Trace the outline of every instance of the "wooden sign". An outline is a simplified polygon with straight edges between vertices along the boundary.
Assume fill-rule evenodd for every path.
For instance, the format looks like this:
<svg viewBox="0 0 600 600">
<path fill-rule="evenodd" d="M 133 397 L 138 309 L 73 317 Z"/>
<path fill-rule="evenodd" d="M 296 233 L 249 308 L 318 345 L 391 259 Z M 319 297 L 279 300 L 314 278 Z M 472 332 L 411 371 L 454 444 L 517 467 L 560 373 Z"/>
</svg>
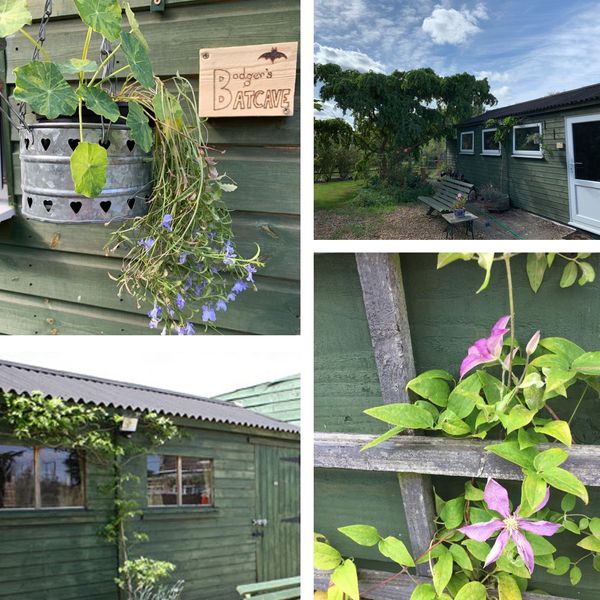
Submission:
<svg viewBox="0 0 600 600">
<path fill-rule="evenodd" d="M 199 115 L 205 117 L 289 116 L 293 116 L 298 42 L 288 42 L 234 47 L 200 49 L 200 64 Z"/>
</svg>

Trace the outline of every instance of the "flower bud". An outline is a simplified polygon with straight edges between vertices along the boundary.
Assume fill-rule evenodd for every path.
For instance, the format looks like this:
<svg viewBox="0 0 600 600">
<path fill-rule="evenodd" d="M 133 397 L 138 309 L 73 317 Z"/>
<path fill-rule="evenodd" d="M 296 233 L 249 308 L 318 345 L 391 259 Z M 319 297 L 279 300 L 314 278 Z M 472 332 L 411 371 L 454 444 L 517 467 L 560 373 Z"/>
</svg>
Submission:
<svg viewBox="0 0 600 600">
<path fill-rule="evenodd" d="M 536 350 L 538 346 L 540 339 L 540 331 L 538 330 L 532 337 L 529 341 L 526 347 L 526 354 L 529 356 L 533 354 Z"/>
</svg>

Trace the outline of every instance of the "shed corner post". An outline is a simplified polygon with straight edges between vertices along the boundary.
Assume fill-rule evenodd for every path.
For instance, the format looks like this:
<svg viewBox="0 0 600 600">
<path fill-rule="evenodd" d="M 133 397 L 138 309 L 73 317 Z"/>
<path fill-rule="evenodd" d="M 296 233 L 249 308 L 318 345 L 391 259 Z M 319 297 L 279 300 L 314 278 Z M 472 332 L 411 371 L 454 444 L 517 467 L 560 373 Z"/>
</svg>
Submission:
<svg viewBox="0 0 600 600">
<path fill-rule="evenodd" d="M 405 385 L 416 375 L 402 275 L 400 256 L 396 254 L 370 253 L 356 253 L 356 260 L 363 297 L 378 373 L 383 400 L 385 404 L 410 402 Z M 398 479 L 413 553 L 418 556 L 427 551 L 435 531 L 434 521 L 435 515 L 431 480 L 429 476 L 415 473 L 398 473 Z M 428 563 L 416 566 L 417 575 L 431 576 Z"/>
</svg>

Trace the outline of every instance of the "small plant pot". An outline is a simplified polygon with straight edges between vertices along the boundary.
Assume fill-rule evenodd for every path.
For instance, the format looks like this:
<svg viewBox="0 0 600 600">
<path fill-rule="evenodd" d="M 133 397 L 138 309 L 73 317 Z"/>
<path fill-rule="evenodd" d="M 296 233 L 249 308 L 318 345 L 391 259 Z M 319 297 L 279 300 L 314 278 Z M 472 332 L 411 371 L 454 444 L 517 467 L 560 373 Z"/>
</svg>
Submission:
<svg viewBox="0 0 600 600">
<path fill-rule="evenodd" d="M 508 195 L 497 195 L 488 198 L 484 196 L 484 205 L 485 209 L 489 212 L 502 212 L 506 211 L 510 209 L 510 200 Z"/>
<path fill-rule="evenodd" d="M 464 208 L 460 209 L 453 209 L 453 212 L 456 218 L 461 218 L 465 216 L 466 209 Z"/>
<path fill-rule="evenodd" d="M 75 192 L 70 169 L 70 158 L 81 139 L 78 123 L 47 121 L 20 130 L 20 147 L 22 207 L 23 216 L 36 220 L 59 223 L 105 223 L 111 221 L 120 221 L 146 214 L 152 189 L 152 154 L 143 152 L 130 138 L 129 129 L 124 125 L 88 123 L 83 125 L 85 142 L 102 143 L 107 150 L 108 164 L 106 185 L 99 197 L 88 198 Z"/>
</svg>

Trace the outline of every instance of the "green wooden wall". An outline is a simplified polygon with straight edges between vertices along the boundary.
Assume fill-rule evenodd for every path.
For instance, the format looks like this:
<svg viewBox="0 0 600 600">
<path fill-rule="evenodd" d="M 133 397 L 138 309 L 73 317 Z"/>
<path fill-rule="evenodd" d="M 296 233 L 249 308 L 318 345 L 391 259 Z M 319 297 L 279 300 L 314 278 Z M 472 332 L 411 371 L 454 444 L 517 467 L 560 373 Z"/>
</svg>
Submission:
<svg viewBox="0 0 600 600">
<path fill-rule="evenodd" d="M 570 109 L 564 109 L 524 116 L 521 120 L 521 124 L 542 122 L 543 126 L 543 144 L 549 148 L 543 159 L 520 157 L 512 157 L 512 137 L 509 138 L 508 147 L 502 148 L 502 156 L 493 156 L 481 155 L 482 146 L 481 133 L 483 125 L 458 128 L 458 140 L 462 131 L 475 131 L 475 153 L 471 155 L 459 154 L 457 139 L 447 141 L 450 160 L 464 177 L 478 187 L 491 183 L 509 194 L 513 205 L 548 218 L 565 223 L 569 221 L 568 181 L 565 149 L 557 150 L 555 145 L 561 141 L 566 149 L 565 118 L 598 112 L 598 104 L 589 104 Z M 501 163 L 504 165 L 501 185 Z"/>
<path fill-rule="evenodd" d="M 377 374 L 354 257 L 350 254 L 317 255 L 315 264 L 315 431 L 377 433 L 386 428 L 361 413 L 364 409 L 381 403 Z M 456 263 L 438 271 L 434 254 L 402 254 L 401 261 L 417 373 L 437 367 L 456 373 L 470 343 L 486 334 L 496 320 L 507 312 L 508 301 L 502 269 L 495 264 L 490 287 L 479 295 L 475 294 L 484 276 L 475 263 Z M 406 521 L 395 476 L 369 472 L 348 472 L 317 469 L 315 473 L 315 530 L 325 534 L 344 552 L 367 562 L 376 558 L 377 553 L 354 544 L 336 532 L 336 527 L 357 523 L 373 523 L 384 534 L 399 534 L 407 542 Z M 600 350 L 600 281 L 584 287 L 559 289 L 560 270 L 556 266 L 550 271 L 537 295 L 531 292 L 525 274 L 524 257 L 517 257 L 513 266 L 519 339 L 526 341 L 538 327 L 546 335 L 567 337 L 589 350 Z M 600 575 L 587 566 L 582 583 L 573 592 L 567 579 L 548 576 L 538 568 L 536 582 L 551 592 L 567 597 L 595 600 L 600 589 Z M 600 400 L 588 399 L 572 425 L 577 443 L 600 443 Z M 436 477 L 434 483 L 439 494 L 447 499 L 458 493 L 461 479 Z M 600 507 L 600 488 L 590 488 L 590 512 L 598 514 Z M 555 402 L 557 413 L 568 417 L 572 410 L 572 401 Z M 600 254 L 590 259 L 600 273 Z"/>
<path fill-rule="evenodd" d="M 134 549 L 137 554 L 175 563 L 177 567 L 174 578 L 186 580 L 183 600 L 234 600 L 240 597 L 234 589 L 238 585 L 261 580 L 258 566 L 259 538 L 253 537 L 252 519 L 258 517 L 257 453 L 278 456 L 281 452 L 299 455 L 299 443 L 296 436 L 241 428 L 204 428 L 201 423 L 179 419 L 183 436 L 162 446 L 159 453 L 210 458 L 214 461 L 215 509 L 199 510 L 193 507 L 147 508 L 134 529 L 148 533 L 150 540 Z M 90 463 L 87 474 L 87 509 L 58 511 L 46 510 L 0 510 L 0 598 L 14 600 L 117 600 L 118 596 L 114 582 L 118 567 L 117 549 L 100 538 L 98 532 L 111 516 L 112 501 L 101 485 L 110 480 L 110 471 Z M 270 539 L 269 557 L 281 577 L 299 574 L 299 532 L 293 531 L 286 537 L 274 534 Z M 265 486 L 265 493 L 270 493 L 279 513 L 294 512 L 299 501 L 298 479 L 283 477 L 278 486 Z M 131 471 L 141 477 L 140 506 L 145 507 L 145 458 L 132 460 Z M 11 438 L 0 437 L 0 443 Z"/>
<path fill-rule="evenodd" d="M 259 292 L 243 294 L 219 320 L 223 333 L 294 334 L 299 333 L 299 124 L 299 86 L 297 82 L 295 116 L 288 118 L 235 118 L 213 119 L 208 124 L 209 144 L 228 150 L 220 160 L 222 168 L 239 184 L 239 189 L 227 197 L 228 205 L 233 211 L 234 232 L 242 253 L 253 254 L 257 242 L 267 263 L 257 279 Z M 55 225 L 15 218 L 0 224 L 0 334 L 132 334 L 157 333 L 147 328 L 147 318 L 128 295 L 118 299 L 115 284 L 106 275 L 118 273 L 121 260 L 116 256 L 106 257 L 103 250 L 108 230 L 102 225 Z M 147 0 L 133 0 L 132 5 L 151 47 L 151 57 L 157 75 L 168 76 L 177 72 L 189 78 L 197 91 L 199 48 L 299 40 L 299 0 L 169 0 L 165 13 L 150 13 Z M 70 0 L 54 0 L 53 19 L 48 28 L 46 48 L 56 62 L 77 54 L 85 36 L 84 26 L 74 19 L 74 3 Z M 7 40 L 8 83 L 14 83 L 12 69 L 30 59 L 32 49 L 23 38 L 15 36 Z M 17 135 L 13 130 L 14 198 L 20 203 L 20 175 Z M 34 16 L 41 15 L 44 0 L 29 0 Z M 97 43 L 89 55 L 97 53 Z M 36 22 L 29 30 L 35 34 Z"/>
<path fill-rule="evenodd" d="M 234 403 L 238 405 L 279 420 L 300 425 L 300 375 L 294 375 L 282 379 L 240 389 L 217 396 L 218 399 Z"/>
</svg>

